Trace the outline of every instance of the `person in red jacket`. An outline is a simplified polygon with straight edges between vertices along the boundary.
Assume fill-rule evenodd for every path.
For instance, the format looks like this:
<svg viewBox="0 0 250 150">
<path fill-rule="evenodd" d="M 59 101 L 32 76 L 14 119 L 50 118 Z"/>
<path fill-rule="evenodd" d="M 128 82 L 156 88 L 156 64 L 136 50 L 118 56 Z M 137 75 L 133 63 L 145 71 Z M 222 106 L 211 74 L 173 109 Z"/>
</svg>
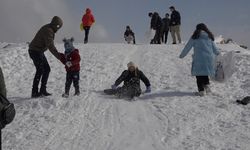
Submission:
<svg viewBox="0 0 250 150">
<path fill-rule="evenodd" d="M 73 37 L 70 39 L 63 39 L 65 49 L 65 53 L 61 60 L 62 63 L 65 64 L 65 68 L 67 72 L 66 77 L 65 89 L 65 93 L 61 96 L 66 98 L 70 97 L 69 96 L 70 87 L 73 81 L 73 84 L 75 88 L 75 95 L 80 95 L 79 84 L 79 79 L 80 65 L 80 61 L 81 59 L 79 54 L 79 50 L 74 48 L 73 43 L 74 40 Z"/>
<path fill-rule="evenodd" d="M 83 15 L 82 20 L 83 27 L 85 31 L 85 35 L 84 42 L 85 44 L 88 43 L 88 39 L 89 31 L 91 27 L 95 21 L 95 20 L 90 8 L 87 8 L 86 11 L 87 12 Z"/>
</svg>

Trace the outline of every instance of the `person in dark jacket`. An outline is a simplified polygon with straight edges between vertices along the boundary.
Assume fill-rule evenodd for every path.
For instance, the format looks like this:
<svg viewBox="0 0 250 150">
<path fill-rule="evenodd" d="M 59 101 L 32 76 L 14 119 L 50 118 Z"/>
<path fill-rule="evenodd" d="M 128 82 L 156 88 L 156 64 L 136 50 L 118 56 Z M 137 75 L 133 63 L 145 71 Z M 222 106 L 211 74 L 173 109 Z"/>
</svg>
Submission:
<svg viewBox="0 0 250 150">
<path fill-rule="evenodd" d="M 50 67 L 44 53 L 47 49 L 58 59 L 60 60 L 61 59 L 61 55 L 60 54 L 57 50 L 54 44 L 54 40 L 55 34 L 62 26 L 63 25 L 63 21 L 58 16 L 54 16 L 51 22 L 52 23 L 47 24 L 40 28 L 40 29 L 37 33 L 34 38 L 31 42 L 29 46 L 29 50 L 28 51 L 31 58 L 36 68 L 36 71 L 35 76 L 33 82 L 32 92 L 31 97 L 34 98 L 42 96 L 48 96 L 52 94 L 47 92 L 46 87 L 50 71 Z M 40 91 L 39 93 L 38 86 L 41 79 L 41 86 Z"/>
<path fill-rule="evenodd" d="M 166 45 L 167 42 L 169 30 L 169 26 L 170 22 L 169 14 L 167 12 L 165 15 L 165 18 L 162 19 L 162 43 L 163 41 Z"/>
<path fill-rule="evenodd" d="M 127 96 L 132 98 L 135 96 L 139 97 L 141 93 L 140 80 L 142 80 L 143 81 L 146 87 L 146 91 L 144 92 L 148 93 L 151 92 L 151 87 L 150 83 L 148 79 L 144 74 L 143 72 L 139 70 L 133 62 L 130 62 L 127 64 L 128 70 L 123 71 L 119 78 L 114 82 L 116 83 L 111 86 L 113 90 L 117 89 L 117 90 L 120 95 L 118 96 Z M 117 87 L 123 82 L 124 82 L 123 86 L 121 87 Z"/>
<path fill-rule="evenodd" d="M 0 68 L 0 94 L 5 97 L 7 96 L 6 87 L 3 73 L 1 67 Z"/>
<path fill-rule="evenodd" d="M 133 44 L 136 44 L 135 39 L 135 35 L 133 31 L 131 30 L 130 26 L 126 26 L 126 31 L 124 33 L 125 42 L 126 40 L 129 45 L 133 40 Z"/>
<path fill-rule="evenodd" d="M 161 44 L 161 40 L 162 24 L 162 20 L 158 13 L 157 12 L 151 13 L 151 12 L 147 15 L 149 15 L 150 18 L 151 16 L 151 20 L 150 27 L 151 29 L 155 30 L 155 35 L 153 39 L 151 40 L 151 44 Z"/>
<path fill-rule="evenodd" d="M 65 89 L 65 93 L 61 96 L 66 98 L 70 97 L 69 96 L 70 87 L 73 81 L 73 84 L 75 88 L 75 94 L 76 96 L 80 95 L 79 84 L 79 79 L 80 65 L 80 61 L 81 59 L 79 54 L 79 50 L 74 48 L 73 43 L 74 39 L 73 37 L 70 39 L 63 39 L 65 49 L 65 53 L 64 56 L 61 61 L 64 65 L 65 63 L 65 68 L 67 72 L 66 78 Z"/>
<path fill-rule="evenodd" d="M 170 10 L 172 13 L 171 12 L 170 23 L 170 30 L 173 41 L 173 44 L 176 44 L 176 34 L 179 42 L 180 43 L 181 43 L 180 28 L 181 22 L 181 18 L 180 13 L 176 10 L 174 6 L 172 6 L 171 5 Z"/>
</svg>

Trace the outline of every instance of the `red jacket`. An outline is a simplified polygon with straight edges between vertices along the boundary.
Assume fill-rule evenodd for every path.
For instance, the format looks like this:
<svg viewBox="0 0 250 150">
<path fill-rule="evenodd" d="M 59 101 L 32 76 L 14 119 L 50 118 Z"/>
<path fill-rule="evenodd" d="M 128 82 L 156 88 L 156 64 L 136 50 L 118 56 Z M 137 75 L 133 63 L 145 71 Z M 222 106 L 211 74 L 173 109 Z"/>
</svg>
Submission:
<svg viewBox="0 0 250 150">
<path fill-rule="evenodd" d="M 82 23 L 84 27 L 86 26 L 90 26 L 88 27 L 92 26 L 92 25 L 95 21 L 94 16 L 92 14 L 90 9 L 88 7 L 86 10 L 86 14 L 83 15 L 82 19 Z"/>
<path fill-rule="evenodd" d="M 80 63 L 81 57 L 80 59 L 79 51 L 78 49 L 74 49 L 71 53 L 67 55 L 63 54 L 62 55 L 64 56 L 61 56 L 61 61 L 64 65 L 65 63 L 65 68 L 67 72 L 73 72 L 80 71 Z M 68 62 L 69 60 L 72 64 L 72 66 L 70 67 L 66 66 L 66 62 Z"/>
</svg>

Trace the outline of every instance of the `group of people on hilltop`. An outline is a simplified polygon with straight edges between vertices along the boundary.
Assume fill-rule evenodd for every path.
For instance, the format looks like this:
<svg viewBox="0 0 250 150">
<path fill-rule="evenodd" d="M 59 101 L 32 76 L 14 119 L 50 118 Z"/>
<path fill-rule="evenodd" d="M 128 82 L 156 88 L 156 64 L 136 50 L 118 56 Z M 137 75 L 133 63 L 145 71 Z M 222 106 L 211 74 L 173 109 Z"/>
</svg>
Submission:
<svg viewBox="0 0 250 150">
<path fill-rule="evenodd" d="M 176 10 L 174 6 L 171 6 L 170 8 L 171 14 L 170 16 L 167 12 L 162 20 L 161 18 L 157 12 L 152 13 L 151 11 L 148 15 L 151 19 L 150 26 L 151 29 L 155 30 L 155 35 L 153 39 L 152 39 L 150 43 L 153 44 L 161 44 L 162 42 L 166 44 L 167 42 L 169 30 L 171 32 L 172 40 L 173 38 L 173 43 L 171 44 L 175 44 L 177 43 L 176 38 L 177 35 L 178 41 L 180 43 L 181 43 L 180 28 L 181 22 L 181 18 L 180 13 Z"/>
</svg>

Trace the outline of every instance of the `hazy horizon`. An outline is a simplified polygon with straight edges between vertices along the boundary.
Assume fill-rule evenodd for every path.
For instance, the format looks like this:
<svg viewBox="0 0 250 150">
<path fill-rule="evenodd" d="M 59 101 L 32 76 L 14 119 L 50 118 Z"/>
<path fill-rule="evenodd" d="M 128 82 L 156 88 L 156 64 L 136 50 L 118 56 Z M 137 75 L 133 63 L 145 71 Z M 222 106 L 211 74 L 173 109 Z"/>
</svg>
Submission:
<svg viewBox="0 0 250 150">
<path fill-rule="evenodd" d="M 56 15 L 61 17 L 64 22 L 63 28 L 57 32 L 56 41 L 58 42 L 65 37 L 69 37 L 73 36 L 77 42 L 83 42 L 84 32 L 80 31 L 79 26 L 82 17 L 87 7 L 91 8 L 96 19 L 96 22 L 90 32 L 90 42 L 99 42 L 120 43 L 124 42 L 123 35 L 126 25 L 130 25 L 135 33 L 137 42 L 142 44 L 145 40 L 145 34 L 149 29 L 150 19 L 147 14 L 152 11 L 152 12 L 157 11 L 163 17 L 165 13 L 169 13 L 169 7 L 173 5 L 180 13 L 182 18 L 181 33 L 183 41 L 188 40 L 195 28 L 196 24 L 202 22 L 206 23 L 215 36 L 222 35 L 226 38 L 231 38 L 238 43 L 250 47 L 249 38 L 250 40 L 250 2 L 246 0 L 240 0 L 236 1 L 232 0 L 223 0 L 219 1 L 211 0 L 202 0 L 198 1 L 192 0 L 188 1 L 174 0 L 163 1 L 129 0 L 125 1 L 119 0 L 108 0 L 104 2 L 101 2 L 97 0 L 88 1 L 82 0 L 76 0 L 69 2 L 66 0 L 45 0 L 41 1 L 37 0 L 8 0 L 0 2 L 0 17 L 1 21 L 0 36 L 0 42 L 24 42 L 31 41 L 39 28 L 43 25 L 50 22 L 51 18 Z M 172 43 L 172 39 L 169 35 L 169 42 Z"/>
</svg>

